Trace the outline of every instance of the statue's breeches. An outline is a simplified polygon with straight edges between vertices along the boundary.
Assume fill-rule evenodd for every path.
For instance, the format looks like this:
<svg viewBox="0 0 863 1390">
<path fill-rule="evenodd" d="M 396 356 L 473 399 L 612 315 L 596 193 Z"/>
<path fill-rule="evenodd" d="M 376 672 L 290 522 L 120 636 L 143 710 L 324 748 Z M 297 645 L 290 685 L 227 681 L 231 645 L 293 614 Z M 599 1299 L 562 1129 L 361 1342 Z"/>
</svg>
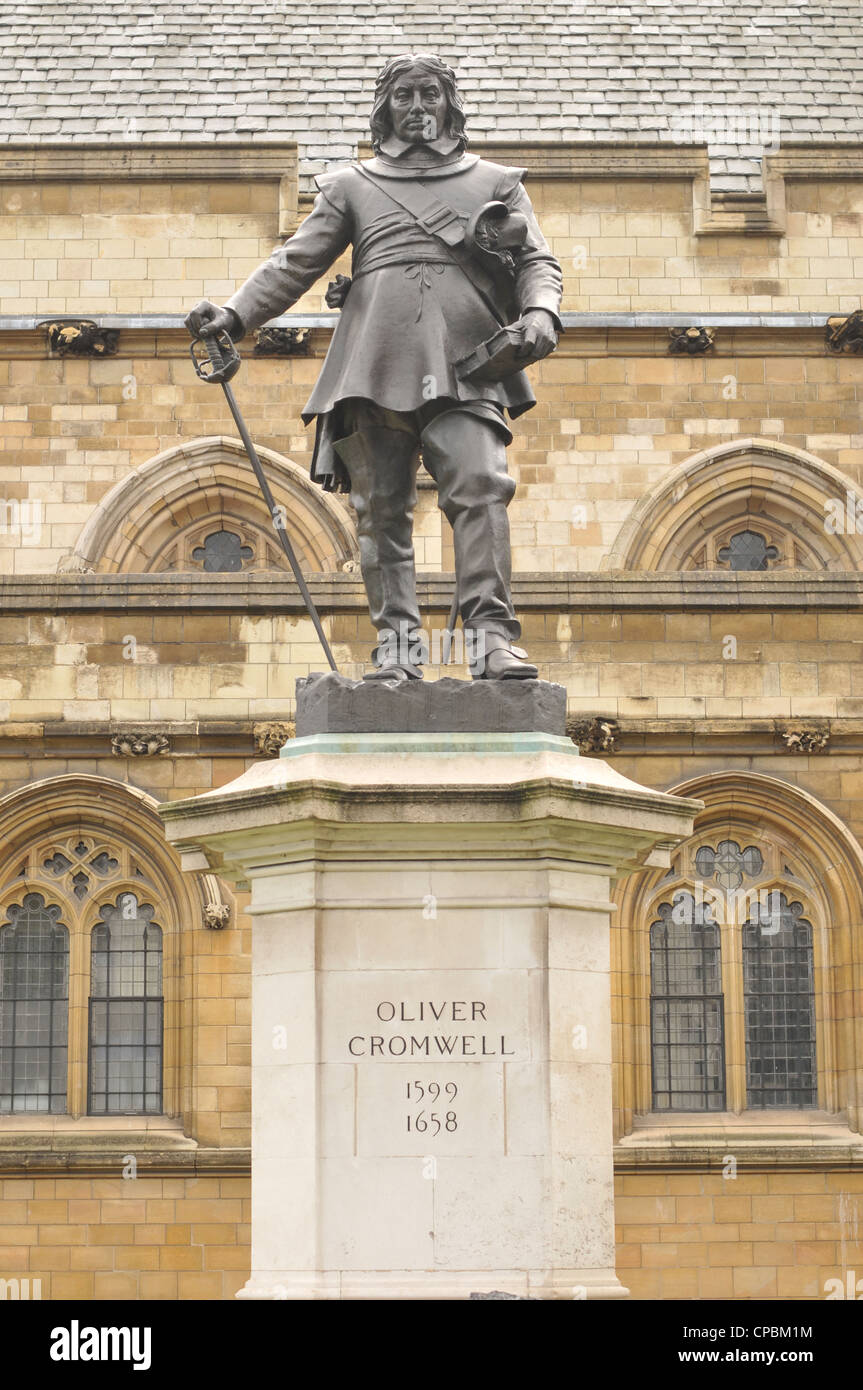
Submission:
<svg viewBox="0 0 863 1390">
<path fill-rule="evenodd" d="M 498 428 L 490 404 L 482 402 L 477 410 L 435 402 L 414 412 L 393 412 L 364 401 L 343 402 L 342 421 L 349 433 L 334 445 L 351 478 L 351 502 L 357 513 L 361 563 L 372 619 L 377 631 L 416 631 L 421 625 L 417 599 L 412 527 L 419 456 L 438 487 L 438 504 L 453 528 L 459 609 L 465 628 L 499 634 L 510 641 L 521 636 L 511 601 L 511 555 L 507 507 L 516 487 L 506 469 L 506 428 L 502 415 Z"/>
</svg>

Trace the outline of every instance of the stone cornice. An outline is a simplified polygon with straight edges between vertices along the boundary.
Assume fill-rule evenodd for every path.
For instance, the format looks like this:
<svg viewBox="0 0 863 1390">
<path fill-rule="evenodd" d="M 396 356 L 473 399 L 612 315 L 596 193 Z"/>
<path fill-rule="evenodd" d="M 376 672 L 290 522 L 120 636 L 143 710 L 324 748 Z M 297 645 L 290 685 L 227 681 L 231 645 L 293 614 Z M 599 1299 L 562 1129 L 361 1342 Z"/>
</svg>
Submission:
<svg viewBox="0 0 863 1390">
<path fill-rule="evenodd" d="M 529 178 L 546 180 L 619 179 L 627 178 L 652 181 L 659 179 L 691 179 L 707 174 L 709 165 L 708 147 L 702 144 L 628 140 L 619 142 L 516 141 L 472 140 L 470 150 L 483 158 L 504 164 L 526 167 Z M 863 179 L 863 144 L 858 140 L 820 145 L 816 143 L 783 143 L 780 149 L 765 156 L 770 168 L 785 179 Z M 359 158 L 371 157 L 371 146 L 364 142 L 358 146 Z M 759 195 L 739 193 L 724 195 L 728 200 L 754 198 Z"/>
<path fill-rule="evenodd" d="M 826 345 L 826 324 L 836 312 L 829 307 L 818 313 L 650 312 L 563 312 L 564 331 L 556 357 L 635 356 L 669 358 L 669 329 L 703 325 L 714 330 L 710 358 L 803 356 L 832 357 Z M 100 327 L 118 333 L 116 358 L 188 357 L 189 337 L 181 314 L 127 315 L 93 313 L 87 316 Z M 49 315 L 0 316 L 0 360 L 44 359 L 50 356 L 46 326 L 51 320 Z M 285 314 L 272 321 L 274 326 L 308 331 L 308 356 L 321 359 L 326 353 L 338 316 L 335 312 Z M 266 359 L 254 356 L 252 340 L 239 346 L 247 371 L 251 363 Z"/>
<path fill-rule="evenodd" d="M 0 144 L 0 179 L 23 181 L 126 181 L 142 179 L 172 181 L 249 181 L 260 176 L 276 180 L 285 174 L 286 164 L 297 161 L 297 144 L 285 141 L 242 141 L 221 138 L 217 141 L 152 142 L 134 141 L 41 142 L 30 144 Z"/>
<path fill-rule="evenodd" d="M 815 717 L 790 715 L 782 718 L 638 718 L 614 715 L 616 742 L 615 753 L 641 757 L 646 756 L 690 755 L 698 751 L 708 750 L 714 755 L 721 752 L 728 757 L 741 757 L 787 755 L 789 750 L 782 734 L 791 726 L 817 724 L 828 737 L 823 751 L 850 753 L 863 753 L 863 718 L 824 715 Z M 578 700 L 576 696 L 570 703 L 577 709 Z"/>
<path fill-rule="evenodd" d="M 590 327 L 616 329 L 687 327 L 700 318 L 724 328 L 808 329 L 825 327 L 833 311 L 713 311 L 700 315 L 691 311 L 642 310 L 638 311 L 563 311 L 560 316 L 566 328 Z M 96 322 L 102 327 L 132 331 L 185 331 L 183 313 L 104 313 L 95 315 Z M 291 328 L 316 327 L 331 330 L 339 318 L 338 311 L 322 311 L 315 313 L 287 313 L 268 321 L 273 325 Z M 0 315 L 0 332 L 30 332 L 39 327 L 43 332 L 52 316 L 45 314 Z"/>
<path fill-rule="evenodd" d="M 144 179 L 171 181 L 233 179 L 247 181 L 256 175 L 284 176 L 286 163 L 297 160 L 297 143 L 284 140 L 220 140 L 216 141 L 44 141 L 0 145 L 0 179 L 9 180 L 117 181 Z M 695 178 L 708 166 L 707 145 L 649 141 L 473 141 L 470 149 L 484 158 L 509 165 L 525 166 L 534 179 L 632 178 L 642 180 Z M 771 167 L 787 179 L 863 178 L 863 143 L 850 142 L 786 144 L 766 157 Z M 357 148 L 359 158 L 371 157 L 371 145 L 362 141 Z"/>
<path fill-rule="evenodd" d="M 47 142 L 0 145 L 0 181 L 109 183 L 149 181 L 174 182 L 270 182 L 278 186 L 279 233 L 284 236 L 296 229 L 298 150 L 295 142 L 241 141 L 221 140 L 217 141 L 163 142 Z"/>
<path fill-rule="evenodd" d="M 755 611 L 796 610 L 843 611 L 863 604 L 863 573 L 820 571 L 776 571 L 769 573 L 697 571 L 681 573 L 628 572 L 522 573 L 513 578 L 515 607 L 522 612 L 645 611 Z M 5 615 L 30 612 L 71 613 L 75 612 L 178 611 L 303 614 L 304 606 L 293 579 L 279 571 L 215 574 L 164 573 L 152 574 L 42 574 L 0 576 L 0 611 Z M 324 613 L 365 613 L 368 607 L 360 575 L 341 573 L 309 576 L 309 587 L 316 604 Z M 453 575 L 419 574 L 418 585 L 421 611 L 447 612 L 452 599 Z"/>
<path fill-rule="evenodd" d="M 828 753 L 863 753 L 863 717 L 821 715 L 815 720 L 799 717 L 745 719 L 736 717 L 641 718 L 613 715 L 616 745 L 613 750 L 580 749 L 584 755 L 606 759 L 614 756 L 637 757 L 689 755 L 705 750 L 732 758 L 788 753 L 781 734 L 787 726 L 817 722 L 828 734 Z M 0 742 L 4 758 L 31 757 L 37 745 L 50 757 L 92 759 L 104 755 L 118 721 L 100 720 L 79 721 L 58 719 L 0 721 Z M 213 757 L 269 758 L 277 755 L 257 746 L 260 721 L 238 717 L 234 719 L 140 721 L 140 728 L 171 735 L 171 759 Z M 580 698 L 572 695 L 568 702 L 570 718 L 578 718 Z M 583 716 L 588 723 L 594 715 Z"/>
<path fill-rule="evenodd" d="M 781 728 L 798 720 L 721 718 L 643 719 L 615 716 L 616 746 L 611 750 L 580 749 L 585 756 L 639 758 L 720 754 L 730 759 L 783 755 L 788 751 L 782 740 Z M 70 721 L 59 719 L 51 721 L 0 721 L 0 744 L 5 759 L 30 758 L 36 746 L 47 756 L 90 761 L 103 755 L 112 727 L 111 721 Z M 237 718 L 231 721 L 155 721 L 152 728 L 169 732 L 172 743 L 172 761 L 205 757 L 266 758 L 276 755 L 256 747 L 252 719 Z M 863 717 L 825 716 L 818 721 L 830 737 L 828 754 L 863 754 Z M 577 718 L 580 701 L 576 695 L 569 700 L 570 715 Z"/>
<path fill-rule="evenodd" d="M 708 1115 L 662 1124 L 664 1117 L 654 1113 L 614 1146 L 614 1167 L 617 1175 L 650 1172 L 682 1173 L 694 1171 L 727 1173 L 728 1156 L 733 1156 L 738 1169 L 766 1172 L 801 1170 L 860 1171 L 863 1166 L 863 1137 L 850 1130 L 842 1119 L 826 1112 L 790 1111 L 781 1116 L 773 1111 L 773 1123 L 751 1111 L 738 1116 Z"/>
<path fill-rule="evenodd" d="M 125 1157 L 134 1152 L 139 1177 L 249 1177 L 251 1169 L 250 1151 L 245 1148 L 228 1149 L 200 1148 L 193 1143 L 187 1149 L 130 1147 L 130 1138 L 108 1133 L 90 1146 L 64 1147 L 55 1143 L 46 1144 L 41 1136 L 22 1133 L 16 1146 L 6 1146 L 0 1132 L 0 1178 L 53 1177 L 77 1177 L 116 1178 L 121 1175 Z"/>
<path fill-rule="evenodd" d="M 796 1146 L 779 1147 L 768 1139 L 759 1143 L 726 1137 L 723 1141 L 708 1143 L 695 1141 L 627 1148 L 617 1145 L 613 1150 L 615 1176 L 650 1173 L 723 1173 L 729 1153 L 734 1155 L 738 1170 L 757 1172 L 809 1171 L 816 1170 L 855 1172 L 863 1171 L 863 1147 L 853 1143 L 827 1145 L 802 1141 Z"/>
<path fill-rule="evenodd" d="M 75 1153 L 24 1149 L 16 1153 L 0 1150 L 0 1178 L 116 1177 L 129 1144 L 120 1144 L 113 1151 L 94 1150 Z M 767 1172 L 821 1171 L 856 1172 L 861 1168 L 861 1152 L 855 1144 L 829 1146 L 805 1143 L 794 1149 L 781 1149 L 769 1144 L 739 1145 L 735 1153 L 738 1171 Z M 249 1177 L 252 1168 L 249 1149 L 198 1149 L 191 1153 L 166 1151 L 145 1154 L 136 1152 L 139 1174 L 153 1177 Z M 663 1149 L 625 1149 L 618 1145 L 614 1150 L 615 1176 L 655 1173 L 722 1172 L 728 1148 L 728 1142 L 718 1145 L 676 1145 Z"/>
<path fill-rule="evenodd" d="M 510 166 L 525 167 L 532 180 L 632 179 L 647 180 L 666 179 L 687 180 L 708 173 L 707 146 L 677 145 L 667 141 L 621 142 L 602 143 L 594 141 L 519 141 L 471 140 L 470 151 L 484 159 Z M 361 142 L 358 147 L 358 159 L 368 159 L 373 154 L 369 142 Z"/>
<path fill-rule="evenodd" d="M 766 157 L 771 170 L 787 179 L 820 181 L 841 180 L 863 180 L 863 144 L 858 140 L 820 145 L 813 143 L 790 143 L 783 141 L 781 148 Z"/>
<path fill-rule="evenodd" d="M 786 233 L 785 182 L 798 179 L 844 181 L 863 178 L 863 147 L 859 142 L 787 145 L 764 159 L 764 193 L 717 193 L 711 190 L 708 146 L 644 140 L 614 142 L 508 141 L 476 141 L 471 148 L 482 156 L 503 164 L 525 166 L 531 180 L 686 181 L 691 182 L 693 229 L 697 236 L 738 235 L 780 237 Z M 278 184 L 278 234 L 289 235 L 310 208 L 313 194 L 298 199 L 296 143 L 283 141 L 217 141 L 52 142 L 0 146 L 0 180 L 38 182 L 61 180 L 105 183 L 146 180 L 172 181 L 269 180 Z M 362 141 L 357 150 L 360 159 L 371 155 L 370 145 Z"/>
<path fill-rule="evenodd" d="M 755 236 L 781 238 L 787 233 L 785 182 L 804 179 L 839 182 L 863 179 L 863 143 L 786 145 L 763 159 L 763 192 L 715 193 L 711 188 L 708 150 L 706 145 L 627 141 L 618 143 L 576 142 L 490 142 L 471 143 L 472 151 L 498 163 L 527 167 L 529 181 L 641 180 L 653 183 L 670 180 L 688 180 L 692 187 L 692 227 L 696 236 Z M 370 145 L 359 145 L 359 157 L 369 157 Z M 308 210 L 305 199 L 300 200 L 300 212 Z"/>
<path fill-rule="evenodd" d="M 581 758 L 566 739 L 540 734 L 391 735 L 319 735 L 296 742 L 277 759 L 254 765 L 228 785 L 201 796 L 166 802 L 159 807 L 169 843 L 180 853 L 183 870 L 208 869 L 242 889 L 254 882 L 253 914 L 313 907 L 307 883 L 296 886 L 287 909 L 267 895 L 273 864 L 280 863 L 279 875 L 306 871 L 309 861 L 362 861 L 373 839 L 380 862 L 450 860 L 452 856 L 487 861 L 511 858 L 510 835 L 516 823 L 526 856 L 615 867 L 615 873 L 646 864 L 668 866 L 668 847 L 691 833 L 693 819 L 704 803 L 646 789 L 602 763 Z M 381 761 L 399 749 L 400 782 L 380 781 Z"/>
</svg>

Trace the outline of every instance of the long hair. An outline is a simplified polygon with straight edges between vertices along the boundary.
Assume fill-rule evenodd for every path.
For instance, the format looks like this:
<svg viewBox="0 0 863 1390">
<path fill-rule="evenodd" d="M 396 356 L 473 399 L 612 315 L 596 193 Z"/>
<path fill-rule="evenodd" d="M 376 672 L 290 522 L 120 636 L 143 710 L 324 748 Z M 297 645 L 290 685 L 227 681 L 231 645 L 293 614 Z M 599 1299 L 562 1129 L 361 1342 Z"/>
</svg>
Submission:
<svg viewBox="0 0 863 1390">
<path fill-rule="evenodd" d="M 386 65 L 376 81 L 374 102 L 370 120 L 373 150 L 377 153 L 381 144 L 392 132 L 392 122 L 388 104 L 391 93 L 398 79 L 415 66 L 438 79 L 443 89 L 447 104 L 447 115 L 444 133 L 458 140 L 460 149 L 464 149 L 468 143 L 465 131 L 465 113 L 457 90 L 455 72 L 437 56 L 432 54 L 404 54 L 391 59 Z"/>
</svg>

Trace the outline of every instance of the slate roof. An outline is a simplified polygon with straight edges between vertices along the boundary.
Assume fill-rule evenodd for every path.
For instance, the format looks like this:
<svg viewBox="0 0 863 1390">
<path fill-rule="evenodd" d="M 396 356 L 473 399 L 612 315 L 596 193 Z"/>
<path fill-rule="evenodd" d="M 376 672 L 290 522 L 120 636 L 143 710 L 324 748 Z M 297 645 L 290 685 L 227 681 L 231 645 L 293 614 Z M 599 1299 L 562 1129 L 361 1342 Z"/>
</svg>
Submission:
<svg viewBox="0 0 863 1390">
<path fill-rule="evenodd" d="M 330 161 L 352 157 L 358 139 L 365 139 L 374 77 L 386 58 L 408 50 L 438 52 L 456 68 L 468 111 L 468 130 L 473 138 L 609 141 L 689 141 L 709 144 L 714 189 L 751 190 L 759 186 L 759 148 L 752 148 L 752 113 L 760 109 L 768 132 L 777 116 L 782 141 L 863 141 L 863 4 L 836 0 L 765 0 L 636 0 L 630 4 L 602 4 L 589 0 L 526 0 L 520 7 L 493 0 L 341 0 L 146 0 L 0 0 L 5 10 L 0 31 L 0 138 L 3 142 L 216 139 L 222 134 L 257 140 L 297 140 L 305 184 Z M 728 131 L 727 116 L 743 112 L 744 131 Z M 714 128 L 711 119 L 725 112 L 725 127 Z"/>
</svg>

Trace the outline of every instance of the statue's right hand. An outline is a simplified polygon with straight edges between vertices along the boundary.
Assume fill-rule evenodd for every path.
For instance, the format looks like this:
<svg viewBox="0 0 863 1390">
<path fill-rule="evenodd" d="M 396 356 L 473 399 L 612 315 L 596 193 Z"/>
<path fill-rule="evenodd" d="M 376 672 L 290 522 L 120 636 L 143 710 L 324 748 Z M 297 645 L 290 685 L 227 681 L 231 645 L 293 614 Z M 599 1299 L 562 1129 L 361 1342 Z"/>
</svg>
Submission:
<svg viewBox="0 0 863 1390">
<path fill-rule="evenodd" d="M 226 332 L 233 338 L 237 337 L 239 320 L 233 310 L 220 307 L 207 300 L 202 300 L 190 311 L 185 320 L 185 325 L 191 334 L 197 337 Z"/>
</svg>

